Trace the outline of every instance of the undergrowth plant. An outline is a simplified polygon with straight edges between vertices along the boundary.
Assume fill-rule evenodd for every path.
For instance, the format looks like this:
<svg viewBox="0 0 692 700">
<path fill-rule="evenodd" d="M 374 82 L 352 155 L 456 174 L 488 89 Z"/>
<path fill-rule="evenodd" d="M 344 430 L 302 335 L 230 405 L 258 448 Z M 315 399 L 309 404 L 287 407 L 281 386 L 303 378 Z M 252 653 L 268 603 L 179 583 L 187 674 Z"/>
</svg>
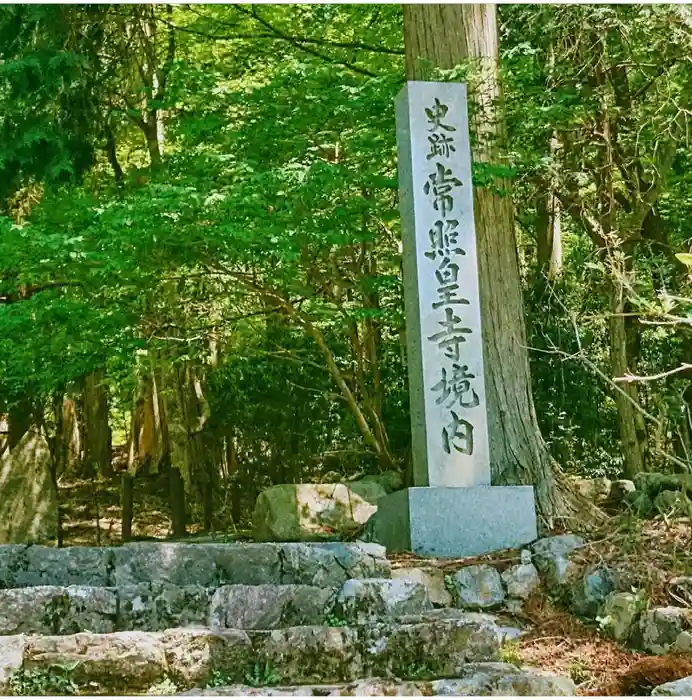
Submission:
<svg viewBox="0 0 692 700">
<path fill-rule="evenodd" d="M 27 669 L 20 669 L 11 676 L 9 683 L 12 696 L 52 696 L 56 695 L 69 696 L 79 694 L 79 687 L 72 677 L 74 669 L 78 666 L 78 662 L 70 664 L 54 664 L 47 668 Z"/>
</svg>

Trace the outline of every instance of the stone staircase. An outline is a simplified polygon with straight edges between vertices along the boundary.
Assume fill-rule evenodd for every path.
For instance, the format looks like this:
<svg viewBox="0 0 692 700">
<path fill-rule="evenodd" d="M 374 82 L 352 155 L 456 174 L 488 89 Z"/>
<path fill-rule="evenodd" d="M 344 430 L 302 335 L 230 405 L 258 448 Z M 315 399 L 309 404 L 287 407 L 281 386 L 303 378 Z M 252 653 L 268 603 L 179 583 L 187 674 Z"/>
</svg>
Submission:
<svg viewBox="0 0 692 700">
<path fill-rule="evenodd" d="M 202 544 L 146 542 L 108 548 L 79 547 L 60 549 L 38 546 L 0 546 L 0 694 L 155 694 L 264 695 L 570 695 L 575 691 L 569 679 L 500 662 L 502 644 L 520 631 L 503 626 L 494 616 L 449 608 L 433 608 L 425 584 L 409 578 L 393 578 L 383 547 L 371 544 Z"/>
</svg>

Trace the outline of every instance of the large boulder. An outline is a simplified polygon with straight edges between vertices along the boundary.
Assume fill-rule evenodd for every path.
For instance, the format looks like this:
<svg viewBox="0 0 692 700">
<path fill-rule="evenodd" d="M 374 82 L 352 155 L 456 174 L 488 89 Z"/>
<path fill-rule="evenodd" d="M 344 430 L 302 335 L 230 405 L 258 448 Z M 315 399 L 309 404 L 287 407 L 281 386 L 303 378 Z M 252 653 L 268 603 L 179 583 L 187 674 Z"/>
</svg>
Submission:
<svg viewBox="0 0 692 700">
<path fill-rule="evenodd" d="M 256 541 L 319 541 L 339 539 L 351 535 L 359 530 L 377 510 L 377 501 L 386 495 L 385 489 L 376 482 L 355 482 L 348 485 L 342 484 L 286 484 L 273 486 L 261 493 L 257 499 L 253 516 L 253 536 Z"/>
<path fill-rule="evenodd" d="M 463 567 L 455 574 L 453 582 L 456 593 L 456 601 L 458 606 L 462 608 L 479 609 L 491 608 L 500 605 L 505 597 L 501 576 L 495 568 L 486 564 Z"/>
<path fill-rule="evenodd" d="M 58 528 L 58 507 L 57 492 L 51 473 L 51 457 L 49 447 L 45 437 L 40 431 L 32 429 L 26 433 L 10 451 L 6 450 L 0 457 L 0 544 L 24 544 L 54 540 L 57 536 Z"/>
</svg>

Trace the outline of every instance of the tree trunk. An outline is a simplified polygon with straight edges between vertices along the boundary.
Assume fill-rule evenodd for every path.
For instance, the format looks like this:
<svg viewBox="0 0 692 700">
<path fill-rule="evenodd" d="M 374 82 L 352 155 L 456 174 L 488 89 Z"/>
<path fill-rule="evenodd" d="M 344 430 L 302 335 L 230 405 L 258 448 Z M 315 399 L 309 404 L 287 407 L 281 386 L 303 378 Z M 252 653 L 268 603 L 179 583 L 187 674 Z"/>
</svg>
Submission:
<svg viewBox="0 0 692 700">
<path fill-rule="evenodd" d="M 10 406 L 8 416 L 8 434 L 7 447 L 11 450 L 15 447 L 26 433 L 31 428 L 33 417 L 33 407 L 32 402 L 28 399 L 23 399 L 18 402 Z"/>
<path fill-rule="evenodd" d="M 121 477 L 121 516 L 122 520 L 121 533 L 122 542 L 129 542 L 132 538 L 132 529 L 134 510 L 134 476 L 128 472 L 124 472 Z"/>
<path fill-rule="evenodd" d="M 108 397 L 102 370 L 98 370 L 86 376 L 83 388 L 84 450 L 84 470 L 87 475 L 99 474 L 106 477 L 113 477 L 112 458 L 112 435 L 109 423 Z"/>
<path fill-rule="evenodd" d="M 619 392 L 614 393 L 623 454 L 623 471 L 626 478 L 631 479 L 637 474 L 646 470 L 648 440 L 644 418 L 635 406 L 640 404 L 639 388 L 636 382 L 619 383 L 620 388 L 626 393 L 627 397 Z M 626 291 L 621 277 L 616 274 L 611 277 L 611 314 L 609 319 L 611 375 L 615 378 L 622 377 L 629 373 L 634 373 L 634 360 L 631 356 L 631 344 L 627 326 L 626 307 Z"/>
<path fill-rule="evenodd" d="M 559 276 L 562 268 L 562 242 L 561 229 L 560 202 L 551 190 L 539 198 L 536 205 L 537 211 L 537 257 L 539 269 L 547 276 L 548 280 L 552 280 Z"/>
<path fill-rule="evenodd" d="M 512 200 L 486 188 L 476 188 L 474 194 L 486 378 L 486 386 L 492 479 L 494 484 L 534 484 L 539 516 L 543 525 L 552 528 L 558 520 L 564 523 L 579 514 L 579 525 L 586 525 L 584 516 L 589 506 L 570 489 L 566 478 L 550 455 L 538 427 L 532 396 Z M 470 96 L 476 105 L 476 116 L 472 125 L 476 138 L 473 156 L 475 162 L 492 162 L 502 150 L 502 126 L 497 108 L 500 91 L 498 63 L 498 40 L 495 6 L 488 4 L 404 5 L 404 25 L 407 80 L 425 80 L 431 77 L 425 62 L 446 70 L 470 62 L 477 78 L 470 87 Z"/>
</svg>

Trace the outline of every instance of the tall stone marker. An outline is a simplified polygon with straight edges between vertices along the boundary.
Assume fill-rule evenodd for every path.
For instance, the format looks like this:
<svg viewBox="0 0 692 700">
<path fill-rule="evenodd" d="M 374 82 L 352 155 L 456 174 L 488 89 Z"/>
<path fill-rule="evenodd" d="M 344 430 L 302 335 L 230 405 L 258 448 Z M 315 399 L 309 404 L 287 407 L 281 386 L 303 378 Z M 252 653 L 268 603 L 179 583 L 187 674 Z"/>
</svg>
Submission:
<svg viewBox="0 0 692 700">
<path fill-rule="evenodd" d="M 391 549 L 441 556 L 469 556 L 508 547 L 521 546 L 537 537 L 533 486 L 490 487 L 491 479 L 476 246 L 466 88 L 462 83 L 408 82 L 397 99 L 396 111 L 399 158 L 400 203 L 402 220 L 406 319 L 413 457 L 414 488 L 399 491 L 381 500 L 372 527 L 374 538 Z"/>
</svg>

